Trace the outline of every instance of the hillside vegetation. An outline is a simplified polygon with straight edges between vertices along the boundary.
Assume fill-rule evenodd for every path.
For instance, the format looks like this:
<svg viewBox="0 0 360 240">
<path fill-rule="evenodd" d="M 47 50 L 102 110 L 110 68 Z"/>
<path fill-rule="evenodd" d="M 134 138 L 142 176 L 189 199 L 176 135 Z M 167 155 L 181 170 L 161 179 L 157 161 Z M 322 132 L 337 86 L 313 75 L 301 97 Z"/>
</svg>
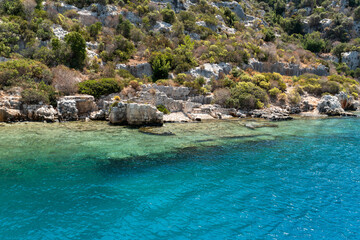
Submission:
<svg viewBox="0 0 360 240">
<path fill-rule="evenodd" d="M 211 0 L 78 0 L 51 1 L 33 0 L 0 0 L 0 90 L 7 91 L 14 87 L 21 87 L 24 101 L 31 103 L 40 101 L 54 104 L 59 96 L 80 93 L 88 93 L 98 98 L 102 95 L 122 91 L 136 92 L 140 84 L 155 82 L 161 85 L 185 86 L 193 88 L 198 94 L 214 94 L 215 104 L 243 109 L 263 108 L 269 104 L 299 104 L 302 95 L 309 94 L 317 97 L 326 94 L 336 94 L 343 91 L 357 98 L 360 92 L 359 84 L 360 74 L 360 0 L 304 0 L 300 1 L 266 0 L 225 1 Z M 194 69 L 200 72 L 206 67 L 222 63 L 231 65 L 232 71 L 222 71 L 215 77 L 191 74 Z M 146 63 L 151 64 L 151 73 L 141 71 L 131 74 L 127 67 Z"/>
</svg>

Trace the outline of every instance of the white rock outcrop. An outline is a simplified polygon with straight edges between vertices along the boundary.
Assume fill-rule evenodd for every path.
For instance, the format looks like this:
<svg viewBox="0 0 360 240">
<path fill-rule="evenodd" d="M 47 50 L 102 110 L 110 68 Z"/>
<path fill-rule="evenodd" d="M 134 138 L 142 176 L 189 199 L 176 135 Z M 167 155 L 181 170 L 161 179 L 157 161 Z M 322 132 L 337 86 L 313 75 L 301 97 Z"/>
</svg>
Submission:
<svg viewBox="0 0 360 240">
<path fill-rule="evenodd" d="M 232 68 L 231 64 L 227 63 L 222 63 L 216 64 L 206 63 L 203 65 L 192 69 L 188 72 L 187 73 L 196 78 L 201 76 L 207 79 L 212 79 L 210 78 L 218 79 L 220 73 L 229 74 Z"/>
<path fill-rule="evenodd" d="M 292 76 L 298 76 L 302 75 L 306 73 L 310 73 L 315 74 L 321 76 L 328 76 L 329 74 L 329 69 L 325 66 L 321 64 L 320 64 L 316 67 L 302 67 L 298 64 L 287 63 L 279 62 L 273 63 L 269 63 L 261 62 L 253 58 L 249 60 L 249 64 L 244 67 L 246 68 L 250 68 L 255 70 L 259 72 L 275 72 L 279 73 L 283 75 Z"/>
<path fill-rule="evenodd" d="M 109 119 L 112 124 L 126 124 L 134 126 L 149 125 L 163 125 L 163 113 L 157 110 L 156 107 L 147 104 L 129 103 L 125 103 L 119 102 L 116 106 L 112 107 L 110 112 Z"/>
<path fill-rule="evenodd" d="M 357 51 L 351 51 L 349 52 L 345 52 L 341 54 L 342 60 L 342 62 L 346 64 L 351 70 L 354 70 L 360 66 L 360 53 Z"/>
<path fill-rule="evenodd" d="M 320 114 L 321 113 L 326 114 L 330 116 L 337 116 L 344 115 L 345 113 L 344 109 L 342 108 L 338 98 L 336 96 L 326 95 L 325 94 L 320 100 L 317 106 L 317 108 Z"/>
<path fill-rule="evenodd" d="M 116 67 L 117 70 L 122 69 L 129 71 L 132 75 L 138 78 L 141 78 L 145 76 L 152 76 L 153 72 L 152 68 L 150 64 L 151 63 L 142 63 L 135 65 L 121 64 L 117 64 Z"/>
</svg>

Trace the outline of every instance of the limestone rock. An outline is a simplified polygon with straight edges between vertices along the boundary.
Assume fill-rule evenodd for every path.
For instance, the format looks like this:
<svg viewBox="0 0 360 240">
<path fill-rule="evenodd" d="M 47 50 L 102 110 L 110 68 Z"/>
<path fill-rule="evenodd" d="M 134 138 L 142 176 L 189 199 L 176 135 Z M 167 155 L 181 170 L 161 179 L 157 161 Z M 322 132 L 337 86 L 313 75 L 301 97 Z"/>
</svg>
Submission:
<svg viewBox="0 0 360 240">
<path fill-rule="evenodd" d="M 157 21 L 155 25 L 153 26 L 152 30 L 156 32 L 159 32 L 163 34 L 170 33 L 172 28 L 172 25 L 168 23 L 164 22 Z"/>
<path fill-rule="evenodd" d="M 228 8 L 236 14 L 240 19 L 245 20 L 247 17 L 242 8 L 240 4 L 239 3 L 234 1 L 230 2 L 226 2 L 222 1 L 223 2 L 213 2 L 212 5 L 217 7 L 221 7 Z"/>
<path fill-rule="evenodd" d="M 355 101 L 354 97 L 343 92 L 340 92 L 340 93 L 336 95 L 340 103 L 342 108 L 345 110 L 350 110 L 354 111 L 357 110 L 358 106 L 358 102 Z"/>
<path fill-rule="evenodd" d="M 103 110 L 98 110 L 100 111 L 95 111 L 90 113 L 89 119 L 92 120 L 105 120 L 106 118 L 106 112 Z"/>
<path fill-rule="evenodd" d="M 65 37 L 69 32 L 63 29 L 61 25 L 59 25 L 53 24 L 51 27 L 53 32 L 56 37 L 62 40 L 64 40 Z"/>
<path fill-rule="evenodd" d="M 0 122 L 12 122 L 16 121 L 23 120 L 24 117 L 23 116 L 20 111 L 21 110 L 13 109 L 12 109 L 0 107 Z"/>
<path fill-rule="evenodd" d="M 334 96 L 328 95 L 324 95 L 320 100 L 317 107 L 319 113 L 323 113 L 328 115 L 331 116 L 340 116 L 345 115 L 345 112 L 343 108 L 342 108 L 338 98 Z"/>
<path fill-rule="evenodd" d="M 290 120 L 294 119 L 290 116 L 288 111 L 284 109 L 277 107 L 269 107 L 271 108 L 253 110 L 253 111 L 249 113 L 253 118 L 262 118 L 273 121 L 279 121 Z"/>
<path fill-rule="evenodd" d="M 343 62 L 352 70 L 354 70 L 360 66 L 360 53 L 357 51 L 352 51 L 350 52 L 345 52 L 341 54 L 342 58 L 342 62 Z"/>
<path fill-rule="evenodd" d="M 141 104 L 129 103 L 127 109 L 127 121 L 129 125 L 163 125 L 163 113 L 159 112 L 156 108 L 150 105 L 145 104 Z"/>
<path fill-rule="evenodd" d="M 75 95 L 71 96 L 66 96 L 60 99 L 60 103 L 62 101 L 74 100 L 76 104 L 76 107 L 78 111 L 77 114 L 79 115 L 88 114 L 91 112 L 98 110 L 94 97 L 90 95 Z"/>
<path fill-rule="evenodd" d="M 120 102 L 121 103 L 118 103 L 116 107 L 112 107 L 109 115 L 109 119 L 110 123 L 115 124 L 123 124 L 127 123 L 127 104 L 124 104 Z"/>
<path fill-rule="evenodd" d="M 134 65 L 118 64 L 116 65 L 116 69 L 123 69 L 128 71 L 134 76 L 138 78 L 142 78 L 144 76 L 152 76 L 153 72 L 150 63 L 139 63 L 141 64 Z"/>
<path fill-rule="evenodd" d="M 228 63 L 221 63 L 217 64 L 205 63 L 205 64 L 199 67 L 192 69 L 187 73 L 193 76 L 193 77 L 197 77 L 201 76 L 205 78 L 209 79 L 213 78 L 218 79 L 220 73 L 229 74 L 232 68 L 232 66 Z"/>
<path fill-rule="evenodd" d="M 127 104 L 120 102 L 116 106 L 111 108 L 111 113 L 110 111 L 109 119 L 112 124 L 126 124 L 135 126 L 148 125 L 163 125 L 163 113 L 160 112 L 153 106 L 146 104 L 131 103 Z"/>
<path fill-rule="evenodd" d="M 58 118 L 58 112 L 50 105 L 24 105 L 23 108 L 23 110 L 28 120 L 33 121 L 40 121 L 55 122 Z"/>
<path fill-rule="evenodd" d="M 252 58 L 251 60 L 250 58 L 249 64 L 244 68 L 250 68 L 255 70 L 259 72 L 275 72 L 279 73 L 283 75 L 292 76 L 298 76 L 302 75 L 306 73 L 310 73 L 315 74 L 321 76 L 328 76 L 329 74 L 329 69 L 325 66 L 321 64 L 320 64 L 316 67 L 309 67 L 305 68 L 301 67 L 297 64 L 279 62 L 273 63 L 264 63 Z"/>
<path fill-rule="evenodd" d="M 64 120 L 78 120 L 78 110 L 76 106 L 76 102 L 75 100 L 63 99 L 59 99 L 61 100 L 57 102 L 57 108 L 59 113 L 59 117 Z"/>
</svg>

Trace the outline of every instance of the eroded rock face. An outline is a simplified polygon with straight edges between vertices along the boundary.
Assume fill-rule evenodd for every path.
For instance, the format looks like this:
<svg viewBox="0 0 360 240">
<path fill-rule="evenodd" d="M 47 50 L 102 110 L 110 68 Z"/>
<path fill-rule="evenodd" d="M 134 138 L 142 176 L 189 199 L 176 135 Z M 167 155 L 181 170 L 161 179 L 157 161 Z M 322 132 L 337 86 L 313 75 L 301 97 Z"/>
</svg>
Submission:
<svg viewBox="0 0 360 240">
<path fill-rule="evenodd" d="M 109 119 L 110 123 L 115 124 L 126 124 L 127 122 L 127 104 L 123 104 L 121 101 L 120 103 L 118 103 L 116 107 L 112 107 L 109 115 Z"/>
<path fill-rule="evenodd" d="M 155 107 L 147 104 L 129 103 L 130 104 L 119 102 L 116 107 L 112 107 L 110 112 L 109 119 L 112 124 L 126 124 L 134 126 L 149 125 L 163 125 L 163 113 L 159 112 Z"/>
<path fill-rule="evenodd" d="M 270 107 L 272 108 L 260 109 L 254 110 L 248 114 L 254 118 L 262 118 L 273 121 L 279 121 L 290 120 L 294 119 L 290 116 L 288 111 L 279 107 Z"/>
<path fill-rule="evenodd" d="M 85 114 L 98 110 L 97 107 L 97 105 L 95 103 L 95 99 L 93 96 L 89 95 L 75 95 L 71 96 L 66 96 L 61 99 L 62 100 L 73 100 L 76 102 L 76 106 L 79 115 Z"/>
<path fill-rule="evenodd" d="M 296 64 L 278 62 L 274 63 L 266 63 L 260 62 L 255 59 L 250 59 L 249 63 L 246 67 L 253 69 L 259 72 L 275 72 L 279 73 L 283 75 L 292 76 L 298 76 L 302 75 L 306 73 L 310 73 L 315 74 L 321 76 L 328 76 L 329 74 L 329 69 L 325 66 L 321 64 L 316 67 L 303 68 Z"/>
<path fill-rule="evenodd" d="M 57 108 L 59 113 L 59 117 L 63 120 L 78 120 L 78 110 L 76 106 L 76 102 L 75 100 L 61 99 L 57 103 Z"/>
<path fill-rule="evenodd" d="M 342 62 L 343 62 L 352 70 L 354 70 L 360 66 L 360 53 L 356 51 L 352 51 L 350 52 L 345 52 L 341 54 L 342 58 Z"/>
<path fill-rule="evenodd" d="M 157 21 L 155 25 L 154 25 L 152 29 L 154 30 L 152 31 L 163 33 L 161 34 L 166 34 L 171 32 L 172 28 L 172 25 L 168 23 L 160 21 Z"/>
<path fill-rule="evenodd" d="M 100 111 L 95 111 L 90 113 L 90 117 L 88 117 L 92 120 L 105 120 L 106 118 L 106 111 L 104 110 L 98 110 Z"/>
<path fill-rule="evenodd" d="M 57 110 L 54 109 L 53 106 L 49 105 L 24 105 L 23 108 L 24 113 L 29 121 L 40 121 L 55 122 L 58 118 L 58 114 Z"/>
<path fill-rule="evenodd" d="M 229 63 L 225 63 L 213 64 L 207 63 L 203 65 L 190 70 L 188 73 L 189 74 L 195 78 L 201 76 L 208 79 L 214 78 L 217 79 L 219 78 L 219 74 L 224 73 L 225 75 L 230 73 L 232 67 Z"/>
<path fill-rule="evenodd" d="M 11 122 L 23 120 L 23 115 L 22 115 L 20 110 L 14 109 L 4 108 L 0 107 L 0 122 Z"/>
<path fill-rule="evenodd" d="M 190 6 L 198 2 L 195 0 L 152 0 L 151 2 L 163 8 L 167 7 L 168 4 L 171 4 L 170 5 L 174 11 L 178 13 L 183 10 L 187 10 Z"/>
<path fill-rule="evenodd" d="M 321 113 L 326 114 L 330 116 L 340 116 L 345 114 L 345 112 L 340 103 L 337 97 L 329 95 L 326 95 L 322 97 L 319 102 L 317 108 L 320 114 Z"/>
<path fill-rule="evenodd" d="M 358 102 L 355 101 L 354 97 L 343 92 L 340 92 L 340 93 L 336 95 L 341 105 L 341 106 L 344 110 L 348 110 L 353 111 L 357 110 L 358 106 Z"/>
<path fill-rule="evenodd" d="M 226 7 L 233 11 L 240 19 L 245 20 L 246 20 L 247 17 L 243 10 L 241 6 L 238 2 L 232 1 L 234 2 L 216 2 L 212 3 L 212 5 L 218 7 L 222 7 L 226 8 Z"/>
<path fill-rule="evenodd" d="M 150 64 L 151 63 L 139 63 L 141 64 L 134 65 L 118 64 L 116 65 L 116 69 L 123 69 L 128 71 L 134 76 L 138 78 L 142 78 L 144 76 L 152 76 L 153 72 L 152 68 Z"/>
</svg>

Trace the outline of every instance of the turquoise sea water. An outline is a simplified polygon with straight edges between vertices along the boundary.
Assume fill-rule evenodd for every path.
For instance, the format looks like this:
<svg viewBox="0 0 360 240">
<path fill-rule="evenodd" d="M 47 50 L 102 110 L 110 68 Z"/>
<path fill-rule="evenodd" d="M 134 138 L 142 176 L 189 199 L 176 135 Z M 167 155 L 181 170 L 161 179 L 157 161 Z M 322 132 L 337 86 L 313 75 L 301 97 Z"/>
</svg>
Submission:
<svg viewBox="0 0 360 240">
<path fill-rule="evenodd" d="M 235 121 L 188 124 L 168 124 L 156 132 L 174 132 L 174 136 L 160 136 L 141 133 L 138 129 L 110 126 L 105 123 L 66 123 L 62 124 L 26 123 L 0 126 L 0 239 L 232 239 L 360 239 L 360 119 L 322 119 L 318 120 L 296 120 L 253 130 L 244 127 L 242 122 Z"/>
</svg>

